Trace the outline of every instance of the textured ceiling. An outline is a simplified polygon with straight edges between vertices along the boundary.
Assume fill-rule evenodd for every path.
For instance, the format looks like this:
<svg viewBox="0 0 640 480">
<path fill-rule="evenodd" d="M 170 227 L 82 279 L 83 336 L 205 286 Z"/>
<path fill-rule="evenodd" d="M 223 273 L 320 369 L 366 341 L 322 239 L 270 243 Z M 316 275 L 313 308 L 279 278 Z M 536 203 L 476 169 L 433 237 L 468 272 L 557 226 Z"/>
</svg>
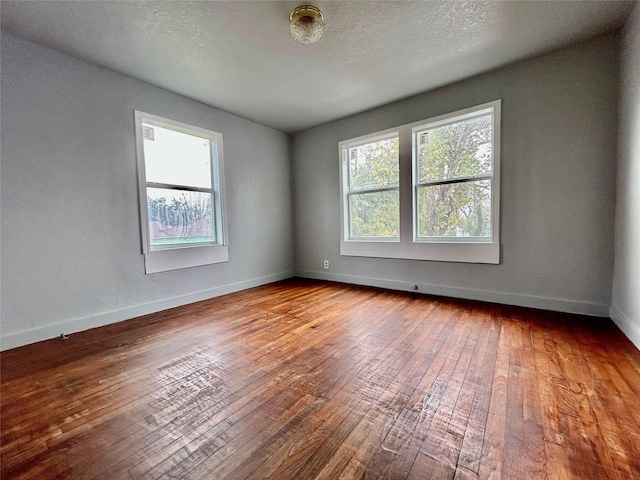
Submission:
<svg viewBox="0 0 640 480">
<path fill-rule="evenodd" d="M 621 27 L 633 8 L 634 2 L 603 1 L 497 2 L 429 1 L 315 1 L 326 17 L 324 37 L 315 45 L 301 45 L 292 40 L 288 31 L 288 15 L 301 2 L 263 1 L 140 2 L 104 1 L 1 1 L 2 30 L 8 32 L 283 131 L 294 132 L 387 103 Z"/>
</svg>

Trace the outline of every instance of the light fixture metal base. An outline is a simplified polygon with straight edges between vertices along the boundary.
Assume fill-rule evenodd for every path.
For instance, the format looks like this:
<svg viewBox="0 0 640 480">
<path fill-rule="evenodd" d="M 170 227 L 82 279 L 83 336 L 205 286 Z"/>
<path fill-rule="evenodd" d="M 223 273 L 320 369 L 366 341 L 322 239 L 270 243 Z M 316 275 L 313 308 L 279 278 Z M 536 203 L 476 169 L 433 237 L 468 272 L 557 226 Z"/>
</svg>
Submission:
<svg viewBox="0 0 640 480">
<path fill-rule="evenodd" d="M 300 43 L 305 44 L 309 44 L 317 42 L 321 37 L 323 33 L 324 23 L 324 18 L 322 13 L 317 7 L 310 5 L 302 5 L 295 8 L 290 15 L 290 31 L 293 38 Z"/>
</svg>

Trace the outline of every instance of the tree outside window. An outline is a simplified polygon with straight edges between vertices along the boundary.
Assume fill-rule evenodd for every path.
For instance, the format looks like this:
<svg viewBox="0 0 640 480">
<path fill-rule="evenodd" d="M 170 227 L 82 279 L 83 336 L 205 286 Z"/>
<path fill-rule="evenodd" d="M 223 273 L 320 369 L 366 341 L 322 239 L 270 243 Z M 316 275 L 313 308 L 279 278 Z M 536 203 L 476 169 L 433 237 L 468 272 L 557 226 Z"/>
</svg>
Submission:
<svg viewBox="0 0 640 480">
<path fill-rule="evenodd" d="M 399 234 L 399 173 L 398 136 L 349 148 L 349 200 L 350 234 L 351 238 L 397 238 Z"/>
<path fill-rule="evenodd" d="M 492 147 L 492 116 L 487 114 L 473 118 L 452 122 L 445 125 L 419 130 L 416 136 L 418 142 L 417 169 L 417 238 L 442 237 L 491 237 L 491 182 L 493 162 Z"/>
</svg>

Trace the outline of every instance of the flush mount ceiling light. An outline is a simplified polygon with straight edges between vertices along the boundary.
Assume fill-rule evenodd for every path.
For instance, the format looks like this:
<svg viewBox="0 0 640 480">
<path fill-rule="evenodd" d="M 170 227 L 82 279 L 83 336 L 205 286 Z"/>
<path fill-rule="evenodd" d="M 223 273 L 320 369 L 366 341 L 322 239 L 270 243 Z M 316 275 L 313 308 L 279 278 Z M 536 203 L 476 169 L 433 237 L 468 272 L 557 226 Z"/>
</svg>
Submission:
<svg viewBox="0 0 640 480">
<path fill-rule="evenodd" d="M 305 44 L 309 44 L 314 43 L 320 39 L 323 33 L 324 22 L 322 12 L 314 6 L 310 5 L 301 5 L 294 9 L 290 16 L 290 31 L 293 38 L 300 43 Z"/>
</svg>

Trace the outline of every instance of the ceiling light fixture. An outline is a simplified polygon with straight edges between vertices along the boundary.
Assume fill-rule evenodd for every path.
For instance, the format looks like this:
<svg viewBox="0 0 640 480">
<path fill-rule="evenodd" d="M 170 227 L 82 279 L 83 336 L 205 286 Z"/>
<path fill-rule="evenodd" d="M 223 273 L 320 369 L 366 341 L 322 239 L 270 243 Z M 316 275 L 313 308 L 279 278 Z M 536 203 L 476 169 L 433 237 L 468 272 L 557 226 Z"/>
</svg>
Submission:
<svg viewBox="0 0 640 480">
<path fill-rule="evenodd" d="M 309 44 L 317 42 L 322 37 L 324 24 L 322 12 L 314 6 L 310 5 L 301 5 L 294 9 L 290 16 L 290 31 L 293 38 L 300 43 L 305 44 Z"/>
</svg>

